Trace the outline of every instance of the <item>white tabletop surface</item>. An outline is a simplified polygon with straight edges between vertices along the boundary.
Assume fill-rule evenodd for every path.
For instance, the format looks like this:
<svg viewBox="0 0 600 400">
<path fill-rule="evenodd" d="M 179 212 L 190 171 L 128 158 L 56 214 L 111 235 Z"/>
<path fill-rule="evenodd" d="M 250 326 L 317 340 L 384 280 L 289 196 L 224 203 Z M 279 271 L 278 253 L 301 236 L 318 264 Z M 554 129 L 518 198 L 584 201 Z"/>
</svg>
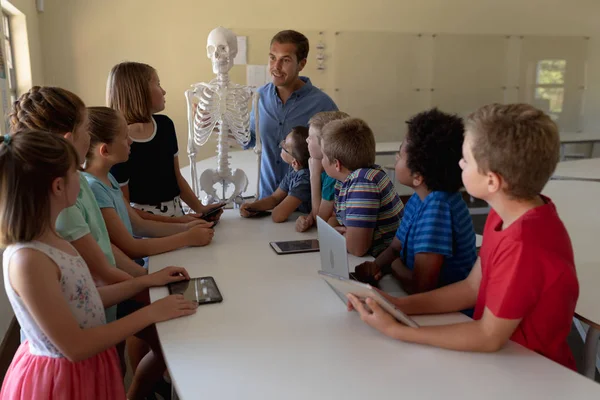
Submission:
<svg viewBox="0 0 600 400">
<path fill-rule="evenodd" d="M 598 250 L 600 243 L 600 183 L 596 182 L 553 180 L 548 183 L 543 193 L 552 199 L 556 206 L 560 217 L 568 231 L 573 246 L 580 289 L 579 299 L 577 304 L 576 313 L 583 318 L 596 325 L 600 326 L 600 254 Z"/>
<path fill-rule="evenodd" d="M 389 154 L 394 154 L 398 151 L 400 146 L 402 142 L 401 141 L 398 141 L 394 142 L 377 142 L 376 145 L 376 154 L 380 154 L 384 153 Z"/>
<path fill-rule="evenodd" d="M 600 180 L 600 158 L 594 158 L 590 159 L 585 159 L 573 161 L 567 161 L 559 162 L 555 172 L 553 178 L 568 179 L 568 178 L 594 180 Z"/>
<path fill-rule="evenodd" d="M 157 329 L 174 385 L 182 399 L 302 399 L 384 399 L 407 398 L 432 399 L 449 398 L 474 399 L 580 399 L 600 396 L 600 386 L 589 380 L 511 342 L 500 352 L 493 354 L 463 353 L 404 343 L 387 338 L 361 322 L 357 314 L 347 312 L 343 303 L 318 276 L 319 253 L 279 256 L 269 248 L 268 241 L 317 237 L 315 230 L 302 234 L 294 232 L 293 223 L 275 224 L 268 219 L 241 219 L 235 210 L 227 210 L 217 228 L 213 243 L 207 247 L 185 249 L 150 258 L 150 271 L 155 271 L 166 265 L 186 266 L 192 277 L 214 276 L 224 298 L 223 303 L 201 306 L 195 315 L 158 324 Z M 466 321 L 462 313 L 442 316 L 416 317 L 416 321 L 423 325 Z M 153 288 L 150 293 L 153 302 L 167 294 L 167 288 Z M 352 266 L 361 261 L 350 256 Z"/>
<path fill-rule="evenodd" d="M 560 139 L 561 143 L 566 143 L 564 144 L 572 143 L 585 142 L 589 142 L 600 141 L 600 132 L 585 132 L 581 133 L 565 132 L 560 132 Z"/>
<path fill-rule="evenodd" d="M 476 247 L 479 248 L 480 248 L 483 242 L 483 236 L 478 234 L 476 234 Z"/>
<path fill-rule="evenodd" d="M 560 132 L 560 141 L 565 144 L 583 142 L 600 141 L 600 132 L 570 133 L 572 132 Z M 398 151 L 402 141 L 395 141 L 393 142 L 376 142 L 376 153 L 379 154 L 385 153 L 392 154 Z"/>
</svg>

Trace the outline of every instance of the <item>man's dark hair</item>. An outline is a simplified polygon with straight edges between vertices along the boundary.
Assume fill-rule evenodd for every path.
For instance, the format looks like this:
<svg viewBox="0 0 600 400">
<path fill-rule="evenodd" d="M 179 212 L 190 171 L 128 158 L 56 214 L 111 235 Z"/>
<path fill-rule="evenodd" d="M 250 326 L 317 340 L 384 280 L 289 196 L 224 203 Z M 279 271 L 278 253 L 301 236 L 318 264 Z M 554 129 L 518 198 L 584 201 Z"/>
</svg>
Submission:
<svg viewBox="0 0 600 400">
<path fill-rule="evenodd" d="M 309 42 L 306 36 L 296 31 L 292 30 L 286 30 L 278 32 L 271 40 L 271 45 L 276 42 L 282 44 L 286 44 L 290 43 L 296 45 L 296 50 L 297 62 L 300 62 L 308 57 L 309 49 Z"/>
</svg>

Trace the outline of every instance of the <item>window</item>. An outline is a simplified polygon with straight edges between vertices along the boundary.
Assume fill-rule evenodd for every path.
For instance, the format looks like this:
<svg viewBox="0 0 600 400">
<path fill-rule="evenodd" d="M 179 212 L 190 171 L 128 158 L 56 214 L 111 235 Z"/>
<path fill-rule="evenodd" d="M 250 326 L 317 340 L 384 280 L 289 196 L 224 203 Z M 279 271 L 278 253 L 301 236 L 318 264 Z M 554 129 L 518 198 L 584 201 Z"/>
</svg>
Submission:
<svg viewBox="0 0 600 400">
<path fill-rule="evenodd" d="M 5 12 L 3 11 L 2 15 L 3 21 L 3 33 L 4 47 L 6 54 L 6 67 L 10 100 L 10 104 L 14 103 L 17 98 L 17 86 L 14 59 L 13 44 L 11 34 L 10 16 Z"/>
<path fill-rule="evenodd" d="M 537 64 L 536 77 L 535 94 L 536 103 L 551 115 L 555 120 L 558 119 L 563 110 L 565 86 L 566 64 L 566 60 L 540 60 Z"/>
</svg>

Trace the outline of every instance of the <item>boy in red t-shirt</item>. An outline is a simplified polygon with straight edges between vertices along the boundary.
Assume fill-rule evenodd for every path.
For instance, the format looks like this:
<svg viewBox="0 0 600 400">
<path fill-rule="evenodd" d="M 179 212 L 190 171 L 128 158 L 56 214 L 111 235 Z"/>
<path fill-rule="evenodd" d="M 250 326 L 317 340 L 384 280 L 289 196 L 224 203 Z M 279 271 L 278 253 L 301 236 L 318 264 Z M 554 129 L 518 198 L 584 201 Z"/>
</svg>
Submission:
<svg viewBox="0 0 600 400">
<path fill-rule="evenodd" d="M 489 352 L 497 351 L 510 339 L 571 369 L 575 369 L 575 362 L 567 343 L 579 291 L 570 239 L 553 203 L 540 193 L 553 172 L 559 158 L 559 136 L 557 126 L 546 114 L 527 104 L 503 105 L 484 106 L 467 118 L 461 165 L 463 182 L 468 193 L 489 203 L 492 209 L 486 223 L 480 256 L 466 280 L 433 291 L 397 299 L 386 295 L 397 307 L 410 314 L 434 314 L 452 312 L 475 307 L 474 321 L 461 324 L 410 328 L 400 324 L 371 299 L 366 299 L 371 312 L 354 296 L 349 295 L 349 309 L 356 309 L 365 322 L 387 335 L 405 341 L 426 344 L 455 350 Z"/>
</svg>

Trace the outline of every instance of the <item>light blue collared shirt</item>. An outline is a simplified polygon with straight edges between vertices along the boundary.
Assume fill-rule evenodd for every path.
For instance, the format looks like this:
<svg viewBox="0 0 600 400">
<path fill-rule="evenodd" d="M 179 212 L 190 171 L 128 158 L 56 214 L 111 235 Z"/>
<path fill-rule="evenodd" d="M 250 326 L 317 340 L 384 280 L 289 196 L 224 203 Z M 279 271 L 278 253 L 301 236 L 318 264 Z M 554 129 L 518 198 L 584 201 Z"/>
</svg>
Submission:
<svg viewBox="0 0 600 400">
<path fill-rule="evenodd" d="M 268 197 L 276 190 L 286 174 L 290 171 L 291 167 L 280 158 L 279 144 L 295 126 L 308 126 L 308 122 L 314 114 L 325 111 L 338 111 L 337 106 L 329 96 L 313 85 L 308 77 L 299 77 L 305 84 L 293 93 L 284 105 L 280 98 L 273 83 L 267 84 L 258 89 L 260 100 L 258 105 L 259 113 L 259 125 L 262 153 L 260 176 L 260 198 Z M 253 108 L 250 120 L 251 141 L 245 148 L 255 147 L 255 112 Z"/>
</svg>

